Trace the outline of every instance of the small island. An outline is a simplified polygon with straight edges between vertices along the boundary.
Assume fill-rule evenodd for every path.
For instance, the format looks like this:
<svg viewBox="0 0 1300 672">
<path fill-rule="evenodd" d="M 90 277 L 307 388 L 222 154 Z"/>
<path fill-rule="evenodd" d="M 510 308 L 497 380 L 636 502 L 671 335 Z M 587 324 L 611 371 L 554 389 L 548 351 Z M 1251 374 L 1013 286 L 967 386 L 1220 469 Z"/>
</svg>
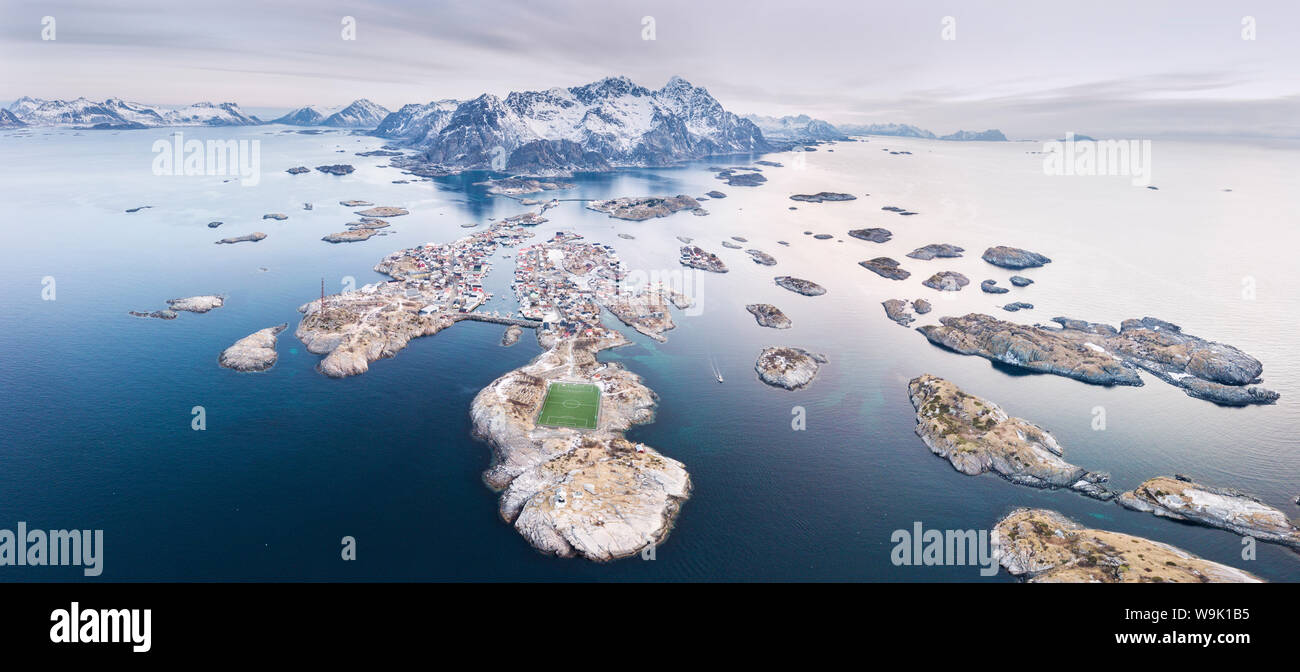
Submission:
<svg viewBox="0 0 1300 672">
<path fill-rule="evenodd" d="M 267 234 L 260 232 L 255 232 L 245 235 L 225 238 L 217 241 L 215 244 L 233 244 L 241 242 L 257 242 L 266 238 Z"/>
<path fill-rule="evenodd" d="M 900 267 L 899 262 L 889 257 L 878 257 L 873 259 L 859 262 L 859 265 L 885 278 L 893 280 L 904 280 L 910 277 L 910 272 Z"/>
<path fill-rule="evenodd" d="M 716 254 L 708 252 L 697 246 L 689 245 L 680 248 L 680 261 L 681 265 L 706 271 L 718 273 L 724 273 L 728 272 L 726 265 Z"/>
<path fill-rule="evenodd" d="M 917 328 L 930 342 L 958 353 L 977 356 L 1034 371 L 1059 375 L 1092 384 L 1139 386 L 1144 384 L 1137 370 L 1145 370 L 1165 382 L 1183 389 L 1190 396 L 1229 406 L 1275 403 L 1281 395 L 1259 386 L 1262 363 L 1236 348 L 1183 333 L 1180 326 L 1151 317 L 1125 320 L 1117 331 L 1113 326 L 1062 317 L 1052 318 L 1061 328 L 1052 329 L 1039 325 L 1029 326 L 1008 322 L 984 314 L 972 313 L 962 317 L 940 317 L 940 324 Z"/>
<path fill-rule="evenodd" d="M 331 165 L 316 166 L 316 170 L 320 172 L 337 176 L 343 176 L 352 173 L 356 169 L 352 166 L 347 164 L 335 164 Z"/>
<path fill-rule="evenodd" d="M 786 329 L 792 327 L 792 322 L 780 309 L 773 305 L 769 304 L 749 304 L 745 306 L 746 310 L 752 314 L 760 326 L 778 329 Z"/>
<path fill-rule="evenodd" d="M 788 390 L 795 390 L 807 386 L 817 375 L 820 365 L 828 361 L 824 355 L 813 353 L 801 348 L 789 347 L 768 347 L 761 352 L 754 367 L 760 378 L 766 384 Z"/>
<path fill-rule="evenodd" d="M 276 326 L 263 329 L 240 339 L 220 354 L 218 362 L 220 366 L 243 372 L 265 371 L 276 363 L 278 356 L 275 349 L 278 335 L 288 327 L 287 322 Z"/>
<path fill-rule="evenodd" d="M 906 255 L 907 257 L 920 260 L 931 260 L 935 258 L 954 258 L 961 257 L 964 249 L 955 245 L 935 243 L 924 246 L 916 249 Z"/>
<path fill-rule="evenodd" d="M 999 267 L 1011 269 L 1019 269 L 1040 267 L 1053 261 L 1046 256 L 1023 249 L 1005 246 L 996 246 L 988 248 L 981 257 L 986 262 Z"/>
<path fill-rule="evenodd" d="M 847 233 L 851 237 L 876 243 L 884 243 L 889 241 L 892 237 L 892 232 L 886 229 L 874 227 L 872 228 L 867 228 L 851 230 Z"/>
<path fill-rule="evenodd" d="M 969 279 L 964 275 L 958 272 L 952 271 L 942 271 L 935 274 L 921 283 L 926 286 L 941 291 L 959 291 L 964 287 L 969 284 Z"/>
<path fill-rule="evenodd" d="M 1010 574 L 1037 583 L 1257 583 L 1262 581 L 1253 574 L 1201 558 L 1171 545 L 1127 534 L 1087 528 L 1057 512 L 1044 509 L 1021 508 L 1012 512 L 997 523 L 993 533 L 994 556 Z"/>
<path fill-rule="evenodd" d="M 776 284 L 790 291 L 807 296 L 818 296 L 826 293 L 826 289 L 814 282 L 807 280 L 790 276 L 779 276 L 774 279 Z"/>
<path fill-rule="evenodd" d="M 951 382 L 925 373 L 909 382 L 909 396 L 916 413 L 916 433 L 933 453 L 948 460 L 958 472 L 973 476 L 991 471 L 1013 483 L 1039 488 L 1067 488 L 1101 500 L 1109 500 L 1115 495 L 1100 484 L 1109 481 L 1109 475 L 1085 470 L 1062 459 L 1063 450 L 1052 435 L 1040 427 L 1023 419 L 1010 416 L 995 403 L 964 392 Z"/>
<path fill-rule="evenodd" d="M 845 193 L 823 191 L 815 194 L 798 194 L 792 195 L 788 198 L 795 201 L 814 203 L 847 201 L 856 200 L 855 196 Z"/>
<path fill-rule="evenodd" d="M 684 194 L 673 197 L 625 197 L 606 200 L 591 201 L 586 207 L 591 210 L 604 213 L 614 218 L 632 221 L 641 221 L 653 218 L 664 217 L 683 210 L 693 210 L 701 209 L 699 203 L 693 198 Z"/>
<path fill-rule="evenodd" d="M 1152 513 L 1158 516 L 1231 531 L 1237 534 L 1284 545 L 1300 550 L 1300 529 L 1281 511 L 1255 498 L 1232 489 L 1212 487 L 1177 478 L 1157 477 L 1145 481 L 1132 491 L 1123 493 L 1117 501 L 1125 508 Z"/>
</svg>

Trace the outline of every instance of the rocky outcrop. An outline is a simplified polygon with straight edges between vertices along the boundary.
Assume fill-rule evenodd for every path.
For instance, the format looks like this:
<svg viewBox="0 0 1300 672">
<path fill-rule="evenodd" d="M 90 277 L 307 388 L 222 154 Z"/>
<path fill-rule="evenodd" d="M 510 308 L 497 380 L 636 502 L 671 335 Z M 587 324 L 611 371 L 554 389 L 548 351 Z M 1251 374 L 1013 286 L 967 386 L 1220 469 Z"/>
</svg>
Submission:
<svg viewBox="0 0 1300 672">
<path fill-rule="evenodd" d="M 924 285 L 933 289 L 944 291 L 959 291 L 964 287 L 969 284 L 969 279 L 961 273 L 952 271 L 943 271 L 934 274 L 922 283 Z"/>
<path fill-rule="evenodd" d="M 1038 583 L 1137 583 L 1160 582 L 1189 583 L 1254 583 L 1262 581 L 1252 574 L 1198 557 L 1179 548 L 1133 535 L 1088 528 L 1052 510 L 1022 508 L 1014 511 L 996 524 L 992 536 L 994 555 L 1010 574 Z"/>
<path fill-rule="evenodd" d="M 625 220 L 638 221 L 659 217 L 665 217 L 681 210 L 693 210 L 700 207 L 698 202 L 690 196 L 679 195 L 674 197 L 624 197 L 606 200 L 593 201 L 586 206 L 590 210 L 606 213 L 611 217 Z"/>
<path fill-rule="evenodd" d="M 484 186 L 489 193 L 503 195 L 521 195 L 537 193 L 542 191 L 571 189 L 575 186 L 571 183 L 554 180 L 535 179 L 534 178 L 512 177 L 475 183 L 476 186 Z"/>
<path fill-rule="evenodd" d="M 826 294 L 826 289 L 814 282 L 807 280 L 790 276 L 779 276 L 775 278 L 776 284 L 790 291 L 807 296 L 816 296 Z"/>
<path fill-rule="evenodd" d="M 330 165 L 317 166 L 316 170 L 320 172 L 337 176 L 347 175 L 354 172 L 355 168 L 353 166 L 346 164 L 334 164 Z"/>
<path fill-rule="evenodd" d="M 1182 333 L 1179 326 L 1150 317 L 1125 320 L 1119 330 L 1107 325 L 1060 317 L 1052 319 L 1062 327 L 1054 330 L 1040 325 L 1028 326 L 1008 322 L 986 315 L 974 313 L 959 317 L 942 317 L 939 325 L 917 328 L 933 343 L 963 354 L 975 355 L 1034 371 L 1056 374 L 1094 384 L 1142 386 L 1143 382 L 1136 370 L 1142 369 L 1173 385 L 1183 388 L 1188 395 L 1231 406 L 1274 403 L 1280 395 L 1258 386 L 1263 367 L 1259 361 L 1236 348 Z"/>
<path fill-rule="evenodd" d="M 523 331 L 522 327 L 518 325 L 511 325 L 505 330 L 500 344 L 504 347 L 509 347 L 517 343 Z"/>
<path fill-rule="evenodd" d="M 891 320 L 902 326 L 906 327 L 916 319 L 908 309 L 908 304 L 906 300 L 898 299 L 889 299 L 881 303 L 887 316 Z"/>
<path fill-rule="evenodd" d="M 288 327 L 286 323 L 260 330 L 240 339 L 219 355 L 219 366 L 245 372 L 262 371 L 269 369 L 276 363 L 278 356 L 275 349 L 278 335 Z"/>
<path fill-rule="evenodd" d="M 1132 491 L 1123 493 L 1117 501 L 1124 507 L 1134 510 L 1153 513 L 1158 516 L 1228 530 L 1237 534 L 1284 545 L 1300 550 L 1300 530 L 1282 511 L 1266 504 L 1258 499 L 1231 489 L 1213 487 L 1168 477 L 1155 477 L 1144 482 Z"/>
<path fill-rule="evenodd" d="M 1006 288 L 996 286 L 996 280 L 990 279 L 986 279 L 979 284 L 982 292 L 992 294 L 1004 294 L 1009 292 L 1010 290 Z"/>
<path fill-rule="evenodd" d="M 828 361 L 824 355 L 813 353 L 800 348 L 788 347 L 770 347 L 763 350 L 756 362 L 755 367 L 760 379 L 766 384 L 790 390 L 802 388 L 809 384 L 817 375 L 820 365 Z"/>
<path fill-rule="evenodd" d="M 1034 280 L 1018 275 L 1012 275 L 1009 280 L 1011 284 L 1017 287 L 1024 287 L 1033 284 Z"/>
<path fill-rule="evenodd" d="M 989 247 L 983 254 L 982 259 L 986 262 L 1003 268 L 1016 269 L 1039 267 L 1051 262 L 1051 259 L 1041 254 L 1018 248 L 1003 246 Z"/>
<path fill-rule="evenodd" d="M 1003 310 L 1009 312 L 1017 312 L 1021 310 L 1032 310 L 1035 306 L 1031 303 L 1018 301 L 1005 304 L 1002 308 Z"/>
<path fill-rule="evenodd" d="M 745 306 L 746 310 L 752 314 L 760 326 L 778 329 L 785 329 L 792 327 L 792 322 L 780 309 L 773 305 L 769 304 L 749 304 Z"/>
<path fill-rule="evenodd" d="M 330 233 L 320 239 L 330 243 L 344 243 L 365 241 L 377 234 L 378 232 L 375 228 L 367 227 L 359 227 L 340 232 Z"/>
<path fill-rule="evenodd" d="M 168 307 L 174 311 L 184 311 L 198 313 L 205 313 L 224 305 L 224 297 L 217 295 L 202 295 L 192 297 L 180 298 L 167 300 Z"/>
<path fill-rule="evenodd" d="M 715 179 L 724 180 L 730 186 L 758 186 L 767 181 L 765 176 L 760 172 L 755 169 L 735 168 L 720 169 Z"/>
<path fill-rule="evenodd" d="M 403 216 L 409 214 L 408 210 L 404 208 L 392 206 L 378 206 L 364 210 L 358 211 L 354 214 L 364 217 L 377 218 Z"/>
<path fill-rule="evenodd" d="M 297 166 L 286 170 L 286 172 L 292 175 L 304 174 L 310 172 L 310 169 L 304 166 Z"/>
<path fill-rule="evenodd" d="M 889 257 L 878 257 L 873 259 L 859 262 L 859 265 L 888 279 L 897 280 L 903 280 L 910 277 L 910 272 L 903 269 L 899 266 L 899 262 Z"/>
<path fill-rule="evenodd" d="M 745 252 L 749 254 L 755 263 L 764 266 L 771 266 L 776 265 L 777 261 L 773 256 L 765 252 L 755 249 L 749 249 Z"/>
<path fill-rule="evenodd" d="M 717 273 L 727 273 L 728 269 L 723 261 L 714 253 L 708 252 L 697 246 L 691 245 L 681 247 L 679 262 L 684 266 Z"/>
<path fill-rule="evenodd" d="M 845 193 L 823 191 L 815 194 L 797 194 L 790 196 L 791 200 L 802 202 L 816 203 L 845 201 L 856 200 L 856 196 Z"/>
<path fill-rule="evenodd" d="M 883 228 L 866 228 L 862 229 L 849 230 L 848 235 L 852 237 L 876 243 L 884 243 L 889 241 L 892 237 L 892 232 Z"/>
<path fill-rule="evenodd" d="M 930 260 L 936 258 L 952 258 L 961 257 L 965 249 L 955 245 L 949 244 L 936 244 L 927 245 L 916 249 L 906 255 L 907 257 L 922 260 Z"/>
<path fill-rule="evenodd" d="M 1023 419 L 1010 416 L 995 403 L 964 392 L 951 382 L 925 373 L 909 382 L 909 395 L 916 412 L 916 433 L 933 453 L 945 458 L 960 472 L 971 475 L 993 472 L 1014 483 L 1039 488 L 1067 488 L 1105 501 L 1115 496 L 1101 485 L 1110 479 L 1107 474 L 1088 471 L 1062 460 L 1063 451 L 1052 435 L 1040 427 Z"/>
<path fill-rule="evenodd" d="M 253 233 L 240 236 L 230 237 L 219 240 L 214 244 L 233 244 L 241 242 L 255 242 L 260 241 L 266 238 L 267 234 L 260 232 L 253 232 Z"/>
</svg>

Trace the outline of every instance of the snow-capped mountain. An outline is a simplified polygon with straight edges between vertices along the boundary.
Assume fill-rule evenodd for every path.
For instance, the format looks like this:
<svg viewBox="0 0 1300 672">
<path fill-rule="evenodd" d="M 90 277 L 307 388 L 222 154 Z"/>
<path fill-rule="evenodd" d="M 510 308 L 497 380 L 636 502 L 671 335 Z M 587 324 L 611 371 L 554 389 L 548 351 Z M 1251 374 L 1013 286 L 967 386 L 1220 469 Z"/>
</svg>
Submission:
<svg viewBox="0 0 1300 672">
<path fill-rule="evenodd" d="M 960 130 L 955 133 L 943 136 L 939 139 L 953 141 L 1007 141 L 1007 139 L 1001 131 L 996 129 L 990 129 L 983 131 L 968 131 Z"/>
<path fill-rule="evenodd" d="M 101 102 L 80 98 L 70 101 L 37 99 L 24 96 L 9 106 L 8 111 L 29 126 L 67 126 L 113 128 L 131 128 L 173 126 L 208 126 L 251 125 L 261 123 L 257 118 L 244 114 L 235 103 L 198 103 L 174 111 L 111 98 Z"/>
<path fill-rule="evenodd" d="M 270 123 L 300 126 L 312 126 L 319 125 L 327 116 L 324 112 L 312 106 L 306 106 L 294 110 L 282 116 L 272 120 Z"/>
<path fill-rule="evenodd" d="M 26 126 L 26 124 L 22 121 L 12 112 L 7 109 L 0 109 L 0 128 L 13 128 Z"/>
<path fill-rule="evenodd" d="M 708 156 L 769 150 L 761 130 L 752 122 L 725 110 L 707 91 L 675 76 L 658 92 L 640 86 L 625 77 L 612 77 L 578 87 L 511 93 L 504 100 L 488 93 L 458 105 L 442 129 L 406 140 L 409 145 L 423 149 L 426 161 L 449 168 L 504 169 L 509 163 L 530 165 L 537 170 L 547 169 L 537 161 L 563 160 L 572 169 L 598 170 L 601 164 L 617 166 L 660 166 Z M 516 151 L 540 140 L 550 145 L 531 145 L 526 158 L 513 159 Z M 401 127 L 387 119 L 384 127 Z"/>
<path fill-rule="evenodd" d="M 805 142 L 812 141 L 834 141 L 847 140 L 848 136 L 835 126 L 823 120 L 812 118 L 804 114 L 796 116 L 773 117 L 756 115 L 746 115 L 745 118 L 755 123 L 762 131 L 766 138 L 772 139 Z"/>
<path fill-rule="evenodd" d="M 853 125 L 839 124 L 838 128 L 844 132 L 859 135 L 874 135 L 889 136 L 912 137 L 930 139 L 936 139 L 936 135 L 930 131 L 906 124 L 887 123 L 883 124 Z"/>
<path fill-rule="evenodd" d="M 229 103 L 213 104 L 206 101 L 168 112 L 165 116 L 168 125 L 180 126 L 187 125 L 226 126 L 261 124 L 260 120 L 242 112 L 235 103 Z"/>
<path fill-rule="evenodd" d="M 462 101 L 445 99 L 424 104 L 408 104 L 384 118 L 373 133 L 382 137 L 404 140 L 412 144 L 421 145 L 443 130 Z"/>
<path fill-rule="evenodd" d="M 326 117 L 320 124 L 326 126 L 345 128 L 375 128 L 390 114 L 389 110 L 366 99 L 360 99 L 353 102 L 344 108 Z"/>
</svg>

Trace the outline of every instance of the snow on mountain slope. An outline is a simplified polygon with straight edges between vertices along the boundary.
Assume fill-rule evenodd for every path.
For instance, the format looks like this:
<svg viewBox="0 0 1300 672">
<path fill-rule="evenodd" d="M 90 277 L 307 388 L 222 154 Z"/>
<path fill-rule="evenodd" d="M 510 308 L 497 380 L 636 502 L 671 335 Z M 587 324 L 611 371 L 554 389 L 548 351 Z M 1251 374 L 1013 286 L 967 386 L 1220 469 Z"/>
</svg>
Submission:
<svg viewBox="0 0 1300 672">
<path fill-rule="evenodd" d="M 376 134 L 404 139 L 407 144 L 424 150 L 426 161 L 452 168 L 503 168 L 517 149 L 535 141 L 573 142 L 586 152 L 595 152 L 589 162 L 633 166 L 659 166 L 712 155 L 764 151 L 770 148 L 758 127 L 751 122 L 727 111 L 705 90 L 675 76 L 662 89 L 654 91 L 638 85 L 625 77 L 611 77 L 577 87 L 510 93 L 504 100 L 488 93 L 458 105 L 442 129 L 424 135 L 399 133 L 402 121 L 426 110 L 403 108 L 404 118 L 388 118 Z M 574 150 L 555 151 L 560 144 L 540 153 L 534 144 L 526 164 L 533 165 L 535 157 L 562 156 L 574 158 Z"/>
<path fill-rule="evenodd" d="M 745 118 L 755 123 L 763 132 L 765 137 L 777 139 L 797 141 L 834 141 L 845 140 L 849 137 L 839 129 L 828 122 L 801 114 L 797 116 L 771 117 L 747 114 Z"/>
<path fill-rule="evenodd" d="M 271 121 L 271 123 L 300 126 L 312 126 L 319 125 L 327 116 L 326 112 L 314 106 L 304 106 L 291 111 L 286 114 Z"/>
<path fill-rule="evenodd" d="M 320 124 L 326 126 L 345 128 L 375 128 L 390 114 L 389 110 L 366 99 L 359 99 L 340 110 L 326 117 Z"/>
<path fill-rule="evenodd" d="M 446 99 L 431 102 L 427 104 L 408 104 L 384 118 L 376 128 L 374 134 L 382 137 L 400 139 L 419 144 L 427 141 L 429 135 L 435 135 L 445 128 L 461 101 Z"/>
<path fill-rule="evenodd" d="M 199 103 L 177 110 L 172 110 L 129 102 L 118 98 L 111 98 L 101 102 L 80 98 L 70 101 L 36 99 L 24 96 L 15 101 L 8 109 L 13 115 L 30 126 L 76 126 L 131 127 L 251 125 L 261 123 L 256 117 L 246 115 L 233 103 Z"/>
</svg>

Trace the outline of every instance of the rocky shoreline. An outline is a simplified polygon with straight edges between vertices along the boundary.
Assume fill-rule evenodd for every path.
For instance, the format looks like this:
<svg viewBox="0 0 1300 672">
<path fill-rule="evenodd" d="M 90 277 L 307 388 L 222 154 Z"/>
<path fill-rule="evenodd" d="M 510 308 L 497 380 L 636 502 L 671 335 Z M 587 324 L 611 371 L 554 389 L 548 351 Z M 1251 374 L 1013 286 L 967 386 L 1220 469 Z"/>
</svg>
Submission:
<svg viewBox="0 0 1300 672">
<path fill-rule="evenodd" d="M 653 421 L 656 398 L 637 376 L 616 363 L 598 363 L 596 352 L 628 343 L 615 331 L 605 337 L 558 340 L 528 365 L 505 374 L 480 391 L 471 404 L 472 434 L 490 445 L 494 457 L 483 481 L 500 493 L 499 515 L 539 551 L 562 557 L 580 556 L 595 561 L 607 561 L 632 555 L 663 542 L 671 530 L 681 504 L 690 496 L 690 479 L 683 465 L 644 445 L 627 441 L 622 433 L 632 426 Z M 550 382 L 568 379 L 590 380 L 598 372 L 603 390 L 598 428 L 590 430 L 538 426 L 534 423 Z"/>
<path fill-rule="evenodd" d="M 768 347 L 761 352 L 755 364 L 755 369 L 761 381 L 772 386 L 792 390 L 800 389 L 808 385 L 817 375 L 820 365 L 828 361 L 824 355 L 810 352 L 801 348 L 791 347 Z"/>
<path fill-rule="evenodd" d="M 1101 500 L 1109 500 L 1115 496 L 1102 485 L 1110 479 L 1108 474 L 1089 471 L 1064 461 L 1062 448 L 1050 433 L 1038 426 L 1018 417 L 1011 417 L 995 403 L 964 392 L 951 382 L 928 374 L 924 374 L 909 381 L 909 396 L 916 413 L 916 433 L 933 453 L 948 460 L 957 471 L 969 475 L 993 472 L 1013 483 L 1039 488 L 1067 488 Z"/>
<path fill-rule="evenodd" d="M 253 233 L 240 236 L 225 238 L 215 242 L 215 244 L 233 244 L 241 242 L 257 242 L 266 238 L 267 234 L 260 232 L 253 232 Z"/>
<path fill-rule="evenodd" d="M 826 289 L 815 282 L 791 276 L 779 276 L 775 278 L 775 283 L 779 286 L 793 292 L 807 296 L 818 296 L 826 294 Z"/>
<path fill-rule="evenodd" d="M 275 349 L 278 335 L 288 327 L 287 322 L 276 326 L 263 329 L 240 339 L 221 353 L 218 359 L 219 366 L 243 372 L 263 371 L 273 367 L 279 357 Z"/>
<path fill-rule="evenodd" d="M 1040 325 L 1024 326 L 981 314 L 973 313 L 960 317 L 942 317 L 939 325 L 917 328 L 930 342 L 961 354 L 973 355 L 1035 371 L 1055 374 L 1093 384 L 1143 386 L 1138 370 L 1144 370 L 1168 383 L 1182 388 L 1190 396 L 1229 406 L 1275 403 L 1280 394 L 1258 386 L 1263 364 L 1238 349 L 1186 334 L 1176 325 L 1149 317 L 1124 321 L 1119 330 L 1107 325 L 1060 317 L 1054 319 L 1062 328 L 1050 329 Z"/>
<path fill-rule="evenodd" d="M 859 265 L 887 279 L 896 280 L 904 280 L 910 277 L 910 272 L 900 267 L 899 262 L 889 257 L 878 257 L 868 260 L 859 262 Z"/>
<path fill-rule="evenodd" d="M 586 207 L 591 210 L 604 213 L 614 218 L 632 221 L 643 221 L 648 219 L 667 216 L 683 210 L 701 210 L 699 203 L 693 198 L 684 194 L 673 197 L 625 197 L 589 202 Z"/>
<path fill-rule="evenodd" d="M 993 555 L 1009 573 L 1035 583 L 1144 583 L 1155 582 L 1196 583 L 1254 583 L 1262 581 L 1253 574 L 1201 558 L 1174 546 L 1127 534 L 1087 528 L 1059 513 L 1045 509 L 1019 508 L 1000 520 L 993 529 Z"/>
<path fill-rule="evenodd" d="M 792 322 L 780 309 L 773 305 L 769 304 L 749 304 L 745 306 L 746 310 L 754 316 L 756 321 L 760 326 L 778 329 L 786 329 L 792 327 Z"/>
<path fill-rule="evenodd" d="M 1231 489 L 1212 487 L 1177 478 L 1157 477 L 1145 481 L 1136 488 L 1119 496 L 1118 503 L 1128 509 L 1152 513 L 1158 516 L 1231 531 L 1237 534 L 1284 545 L 1300 551 L 1300 529 L 1281 511 L 1264 503 L 1258 499 Z"/>
</svg>

